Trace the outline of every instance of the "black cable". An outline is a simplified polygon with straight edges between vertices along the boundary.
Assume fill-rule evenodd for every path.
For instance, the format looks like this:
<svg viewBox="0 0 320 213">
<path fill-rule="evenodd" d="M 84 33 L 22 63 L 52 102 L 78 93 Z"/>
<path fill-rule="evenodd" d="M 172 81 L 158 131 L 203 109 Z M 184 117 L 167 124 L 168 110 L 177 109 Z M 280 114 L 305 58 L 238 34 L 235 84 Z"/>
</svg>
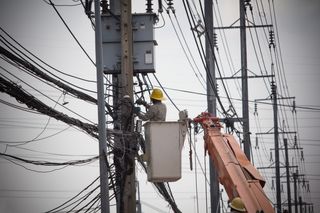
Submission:
<svg viewBox="0 0 320 213">
<path fill-rule="evenodd" d="M 38 90 L 34 87 L 24 81 L 20 78 L 11 73 L 6 69 L 1 66 L 0 67 L 1 69 L 5 71 L 9 74 L 25 84 L 47 98 L 52 101 L 55 102 L 55 100 L 54 100 L 50 97 L 45 94 L 39 90 Z M 64 105 L 59 103 L 56 103 L 60 106 L 71 112 L 76 115 L 93 124 L 95 123 L 84 117 L 78 113 L 77 113 L 74 111 L 68 108 Z M 54 110 L 53 108 L 50 109 Z M 1 74 L 0 74 L 0 75 L 4 76 Z"/>
<path fill-rule="evenodd" d="M 12 40 L 17 44 L 24 50 L 41 62 L 47 66 L 61 74 L 65 75 L 66 76 L 74 78 L 80 80 L 92 83 L 96 83 L 96 81 L 92 80 L 85 79 L 80 77 L 76 76 L 63 72 L 52 66 L 47 63 L 34 54 L 23 46 L 16 40 L 10 35 L 0 26 L 0 30 L 4 33 Z"/>
<path fill-rule="evenodd" d="M 42 161 L 30 160 L 22 158 L 16 156 L 3 153 L 0 153 L 0 156 L 6 159 L 9 158 L 13 159 L 17 161 L 23 162 L 29 164 L 45 166 L 64 166 L 69 165 L 67 166 L 74 165 L 84 164 L 95 161 L 100 157 L 98 156 L 97 156 L 83 160 L 75 160 L 64 162 L 56 162 Z"/>
<path fill-rule="evenodd" d="M 19 86 L 13 82 L 9 80 L 9 81 L 2 77 L 0 77 L 0 92 L 3 92 L 8 94 L 13 97 L 14 97 L 19 101 L 25 104 L 30 108 L 39 112 L 46 115 L 56 118 L 56 119 L 75 126 L 83 130 L 87 133 L 95 138 L 99 137 L 95 134 L 99 131 L 98 130 L 97 126 L 87 123 L 85 123 L 77 119 L 68 116 L 49 107 L 45 104 L 26 92 Z"/>
<path fill-rule="evenodd" d="M 173 22 L 169 12 L 168 11 L 168 15 L 172 25 L 175 33 L 178 39 L 180 46 L 181 46 L 184 53 L 190 66 L 192 69 L 196 77 L 204 89 L 205 89 L 205 87 L 203 83 L 205 80 L 202 75 L 197 65 L 193 56 L 183 33 L 180 25 L 175 13 L 173 13 L 175 18 L 178 25 L 178 26 L 180 33 L 182 36 L 184 43 L 187 48 L 189 54 L 193 62 L 194 63 L 192 64 L 186 51 L 180 38 L 176 28 Z M 194 64 L 198 71 L 198 72 L 202 78 L 203 82 L 201 81 L 193 65 Z"/>
<path fill-rule="evenodd" d="M 86 51 L 75 36 L 65 21 L 62 17 L 58 10 L 57 10 L 55 6 L 51 0 L 49 0 L 50 4 L 54 9 L 57 14 L 65 26 L 68 30 L 69 32 L 77 43 L 82 50 L 88 58 L 92 63 L 95 67 L 96 66 L 95 62 L 94 62 Z"/>
<path fill-rule="evenodd" d="M 228 114 L 225 109 L 222 103 L 218 94 L 218 93 L 217 89 L 213 80 L 209 74 L 208 68 L 203 58 L 204 52 L 202 45 L 201 39 L 200 42 L 202 48 L 200 49 L 199 45 L 195 36 L 193 32 L 192 34 L 193 35 L 197 48 L 197 49 L 199 53 L 202 63 L 206 71 L 208 78 L 209 83 L 211 86 L 217 99 L 220 106 L 226 117 L 227 117 Z M 189 23 L 192 29 L 192 27 L 194 24 L 195 27 L 196 25 L 193 19 L 193 25 L 192 25 L 190 18 L 190 16 L 187 9 L 188 7 L 190 11 L 189 1 L 183 0 L 184 7 L 186 12 Z"/>
<path fill-rule="evenodd" d="M 220 68 L 218 62 L 217 62 L 215 54 L 212 39 L 214 39 L 209 37 L 209 33 L 206 27 L 204 29 L 205 34 L 209 44 L 210 50 L 212 53 L 216 67 L 220 77 L 222 78 L 224 76 L 222 76 Z M 221 80 L 221 82 L 225 91 L 227 97 L 231 108 L 233 109 L 234 114 L 242 126 L 242 123 L 240 119 L 237 114 L 236 110 L 232 103 L 230 98 L 229 97 L 228 90 L 227 92 L 226 86 L 223 80 Z M 210 80 L 211 86 L 213 90 L 217 90 L 217 88 L 215 88 L 214 79 L 213 81 L 212 77 L 209 72 L 208 67 L 207 67 L 206 71 L 208 76 Z M 200 7 L 201 11 L 202 17 L 205 21 L 205 26 L 207 26 L 206 20 L 204 14 L 202 5 L 201 0 L 199 0 Z M 222 109 L 226 117 L 228 117 L 228 112 L 222 106 L 221 110 Z M 218 94 L 215 94 L 218 96 L 216 97 L 219 103 L 220 103 Z M 201 41 L 200 39 L 200 43 L 202 47 Z M 187 1 L 188 3 L 188 0 Z"/>
<path fill-rule="evenodd" d="M 163 87 L 158 79 L 154 73 L 153 74 L 153 75 L 156 80 L 166 95 L 170 101 L 177 110 L 179 112 L 180 112 L 179 108 L 177 106 L 170 97 Z"/>
<path fill-rule="evenodd" d="M 196 95 L 207 96 L 207 94 L 199 92 L 192 91 L 179 89 L 166 87 L 162 87 L 167 90 L 171 90 L 185 93 L 192 94 Z M 299 105 L 295 105 L 295 106 L 297 109 L 306 110 L 316 111 L 320 111 L 320 106 L 309 106 Z M 272 103 L 261 101 L 252 100 L 248 100 L 248 102 L 255 103 L 257 103 L 267 105 L 272 105 Z M 293 106 L 294 105 L 282 104 L 278 104 L 278 106 L 282 106 L 291 108 L 292 110 Z M 233 98 L 231 97 L 230 99 L 238 101 L 242 101 L 242 99 L 238 98 Z M 226 98 L 227 100 L 227 97 L 220 97 L 222 98 Z"/>
<path fill-rule="evenodd" d="M 95 30 L 95 24 L 91 16 L 91 10 L 90 12 L 88 11 L 87 10 L 87 9 L 84 3 L 83 4 L 83 0 L 80 0 L 81 3 L 83 7 L 85 12 L 87 15 L 87 16 L 91 23 L 92 28 Z"/>
<path fill-rule="evenodd" d="M 29 62 L 16 51 L 19 52 L 30 60 L 38 66 L 50 74 L 63 82 L 67 83 L 79 89 L 89 92 L 93 93 L 97 93 L 96 91 L 85 89 L 87 88 L 80 87 L 74 84 L 59 77 L 48 70 L 42 66 L 34 60 L 21 51 L 8 41 L 4 37 L 0 35 L 0 36 L 3 40 L 0 40 L 6 47 L 14 53 L 15 54 L 13 54 L 6 50 L 2 47 L 0 47 L 0 52 L 11 60 L 15 60 L 16 64 L 18 59 L 19 60 L 18 63 L 19 64 L 23 66 L 28 70 L 34 73 L 37 72 L 35 73 L 43 72 L 34 65 Z M 17 51 L 14 50 L 12 48 L 16 49 L 17 50 Z M 4 39 L 5 42 L 3 42 Z M 10 45 L 11 47 L 8 46 Z"/>
<path fill-rule="evenodd" d="M 55 6 L 60 7 L 72 7 L 81 5 L 81 3 L 76 3 L 78 4 L 55 4 Z M 47 1 L 47 0 L 43 0 L 46 4 L 51 5 L 53 4 L 51 4 L 48 2 Z"/>
<path fill-rule="evenodd" d="M 70 202 L 81 194 L 89 188 L 98 180 L 99 180 L 100 177 L 97 177 L 97 178 L 82 190 L 77 194 L 73 197 L 68 200 L 60 205 L 50 210 L 45 212 L 46 213 L 50 213 L 55 211 L 65 205 Z"/>
<path fill-rule="evenodd" d="M 39 114 L 40 114 L 42 113 L 36 112 L 28 108 L 19 106 L 8 102 L 0 99 L 0 103 L 1 103 L 10 107 L 20 110 L 30 113 Z"/>
</svg>

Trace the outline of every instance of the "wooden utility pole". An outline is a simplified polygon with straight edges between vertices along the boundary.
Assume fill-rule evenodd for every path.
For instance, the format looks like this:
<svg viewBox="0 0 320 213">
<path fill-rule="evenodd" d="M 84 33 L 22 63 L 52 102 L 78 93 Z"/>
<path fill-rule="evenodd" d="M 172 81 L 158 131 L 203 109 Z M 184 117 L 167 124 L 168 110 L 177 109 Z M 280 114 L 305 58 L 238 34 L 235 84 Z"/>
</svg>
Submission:
<svg viewBox="0 0 320 213">
<path fill-rule="evenodd" d="M 121 40 L 121 61 L 120 88 L 121 92 L 120 93 L 123 97 L 127 94 L 130 98 L 133 102 L 133 62 L 132 58 L 133 52 L 132 46 L 133 42 L 132 37 L 132 23 L 131 4 L 131 0 L 121 0 L 120 7 L 120 18 Z M 130 173 L 125 175 L 125 180 L 123 188 L 123 207 L 124 213 L 136 213 L 136 199 L 135 176 L 135 155 L 133 147 L 135 143 L 129 138 L 124 138 L 125 147 L 129 148 L 127 154 L 128 161 L 130 162 L 128 170 Z M 132 117 L 130 122 L 129 120 L 129 131 L 132 132 L 133 130 L 133 120 Z M 123 116 L 125 112 L 121 109 L 121 116 Z"/>
<path fill-rule="evenodd" d="M 95 32 L 96 54 L 96 60 L 97 82 L 97 91 L 98 113 L 98 118 L 99 140 L 99 155 L 100 177 L 100 188 L 101 210 L 102 213 L 109 213 L 110 209 L 109 204 L 109 198 L 108 177 L 107 162 L 106 157 L 107 153 L 106 132 L 105 104 L 104 89 L 103 65 L 102 46 L 101 18 L 100 11 L 100 0 L 95 0 Z"/>
<path fill-rule="evenodd" d="M 205 41 L 206 49 L 206 63 L 208 71 L 207 72 L 207 102 L 208 112 L 215 116 L 216 116 L 216 97 L 214 92 L 216 83 L 215 68 L 214 48 L 213 41 L 214 36 L 213 21 L 213 0 L 205 0 L 205 19 L 206 37 Z M 220 212 L 219 203 L 219 194 L 220 196 L 219 187 L 218 174 L 212 162 L 213 161 L 209 161 L 210 169 L 210 195 L 211 209 L 211 213 L 216 213 Z"/>
</svg>

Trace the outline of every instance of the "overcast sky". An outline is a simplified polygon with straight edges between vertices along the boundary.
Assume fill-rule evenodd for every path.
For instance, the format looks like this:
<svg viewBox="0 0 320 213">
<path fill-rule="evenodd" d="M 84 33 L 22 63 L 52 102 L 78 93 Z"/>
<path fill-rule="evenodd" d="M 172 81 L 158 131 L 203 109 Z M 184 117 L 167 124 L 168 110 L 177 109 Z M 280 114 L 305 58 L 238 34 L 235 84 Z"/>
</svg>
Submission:
<svg viewBox="0 0 320 213">
<path fill-rule="evenodd" d="M 280 45 L 285 69 L 285 75 L 290 96 L 295 96 L 297 105 L 319 108 L 320 74 L 320 27 L 319 23 L 320 0 L 277 0 L 275 4 L 277 26 L 280 39 Z M 2 2 L 0 9 L 0 26 L 26 48 L 51 65 L 67 73 L 95 81 L 95 68 L 73 39 L 51 6 L 40 0 L 31 0 L 25 1 L 11 0 Z M 30 159 L 56 161 L 87 158 L 98 154 L 98 144 L 89 136 L 56 120 L 43 116 L 25 112 L 0 104 L 0 151 Z M 52 209 L 79 192 L 99 175 L 97 162 L 85 166 L 69 167 L 57 171 L 47 172 L 53 169 L 27 165 L 31 171 L 0 158 L 0 212 L 41 212 Z M 155 50 L 156 71 L 158 78 L 165 87 L 204 93 L 205 91 L 195 76 L 186 59 L 167 15 L 164 12 L 165 22 L 164 27 L 155 30 L 155 38 L 159 44 Z M 299 136 L 304 150 L 306 179 L 310 179 L 312 201 L 316 209 L 320 208 L 320 168 L 319 146 L 320 110 L 297 110 Z M 24 87 L 37 97 L 45 101 L 48 105 L 78 118 L 79 117 L 54 103 L 68 102 L 67 107 L 96 123 L 97 115 L 96 107 L 57 92 L 11 67 L 10 71 L 32 85 L 55 101 L 50 101 L 29 87 Z M 185 213 L 196 212 L 195 188 L 195 173 L 189 170 L 188 150 L 190 145 L 186 142 L 182 157 L 182 179 L 172 185 L 172 190 L 179 208 Z M 94 32 L 80 5 L 75 7 L 58 7 L 58 9 L 83 47 L 94 61 L 95 51 Z M 180 109 L 187 109 L 191 118 L 206 110 L 206 96 L 195 95 L 167 90 L 170 96 Z M 143 212 L 159 212 L 149 207 L 150 205 L 169 212 L 166 202 L 161 200 L 141 170 L 137 168 L 143 205 Z M 204 76 L 204 72 L 196 50 L 184 10 L 181 1 L 173 1 L 176 13 L 191 49 Z M 238 4 L 234 0 L 218 1 L 224 26 L 228 26 L 238 19 Z M 236 70 L 240 69 L 239 34 L 238 30 L 226 31 L 228 41 Z M 249 99 L 267 98 L 267 93 L 262 80 L 249 80 Z M 262 130 L 267 132 L 272 126 L 272 106 L 259 105 L 258 107 Z M 200 213 L 205 211 L 205 191 L 203 174 L 198 167 L 198 178 Z M 259 74 L 252 46 L 248 38 L 248 69 L 254 73 Z M 50 138 L 14 147 L 7 147 L 5 142 L 25 141 L 52 135 L 60 131 L 61 133 Z M 265 166 L 269 166 L 270 149 L 273 145 L 272 137 L 268 136 L 263 147 Z M 222 43 L 218 33 L 218 44 L 223 63 L 222 67 L 228 76 L 230 71 L 224 56 Z M 179 114 L 168 100 L 168 120 L 177 120 Z M 68 81 L 94 91 L 97 87 L 91 83 L 86 83 L 65 77 Z M 200 160 L 203 165 L 203 138 L 198 136 L 196 145 Z M 271 178 L 274 174 L 267 170 L 268 182 L 267 191 L 273 201 Z M 133 12 L 144 12 L 145 2 L 134 3 Z M 251 107 L 251 131 L 255 133 L 259 131 L 254 120 L 252 103 Z M 235 84 L 228 81 L 233 98 L 239 98 Z M 0 99 L 18 104 L 15 100 L 1 93 Z M 73 1 L 54 0 L 55 4 L 77 4 Z M 263 0 L 267 15 L 269 13 L 268 0 Z M 289 115 L 291 128 L 297 127 Z M 268 45 L 262 42 L 262 46 L 268 54 Z M 270 61 L 265 65 L 270 72 Z M 161 17 L 157 27 L 164 23 Z M 254 157 L 259 157 L 258 151 L 254 151 Z M 0 73 L 9 76 L 2 68 Z M 234 106 L 241 107 L 240 103 L 236 101 Z M 1 67 L 6 64 L 1 58 Z M 262 166 L 256 158 L 255 164 Z M 22 80 L 15 79 L 16 84 Z M 257 1 L 251 1 L 254 6 L 258 0 Z M 237 108 L 240 114 L 242 108 Z M 283 193 L 283 203 L 286 198 Z M 254 134 L 251 140 L 255 141 Z"/>
</svg>

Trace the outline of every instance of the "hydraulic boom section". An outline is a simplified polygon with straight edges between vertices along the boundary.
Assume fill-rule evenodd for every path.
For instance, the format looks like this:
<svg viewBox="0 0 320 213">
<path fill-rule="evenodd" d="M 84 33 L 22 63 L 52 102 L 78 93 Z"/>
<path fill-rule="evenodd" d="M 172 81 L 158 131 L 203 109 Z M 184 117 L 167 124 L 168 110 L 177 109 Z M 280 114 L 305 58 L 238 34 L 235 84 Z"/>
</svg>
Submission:
<svg viewBox="0 0 320 213">
<path fill-rule="evenodd" d="M 248 213 L 274 213 L 274 210 L 268 198 L 263 190 L 265 183 L 265 181 L 256 168 L 249 161 L 232 135 L 224 134 L 220 131 L 222 127 L 217 117 L 213 117 L 208 113 L 203 113 L 194 119 L 194 123 L 200 123 L 204 130 L 204 134 L 205 148 L 208 152 L 218 173 L 219 181 L 224 187 L 230 200 L 236 197 L 240 197 L 242 200 Z"/>
</svg>

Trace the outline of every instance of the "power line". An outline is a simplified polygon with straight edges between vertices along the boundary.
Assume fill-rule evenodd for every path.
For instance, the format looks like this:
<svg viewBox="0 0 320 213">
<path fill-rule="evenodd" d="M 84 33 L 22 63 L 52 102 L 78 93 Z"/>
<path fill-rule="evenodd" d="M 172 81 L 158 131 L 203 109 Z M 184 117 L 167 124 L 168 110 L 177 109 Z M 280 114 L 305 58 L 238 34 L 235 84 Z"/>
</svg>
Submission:
<svg viewBox="0 0 320 213">
<path fill-rule="evenodd" d="M 73 33 L 61 15 L 57 9 L 55 5 L 51 0 L 49 0 L 50 4 L 54 9 L 57 14 L 65 26 L 76 42 L 85 54 L 92 63 L 95 67 L 96 66 L 95 62 L 94 62 L 86 51 L 80 43 L 79 41 Z"/>
<path fill-rule="evenodd" d="M 85 79 L 80 77 L 76 76 L 63 72 L 52 66 L 47 63 L 34 54 L 23 46 L 16 40 L 10 35 L 0 26 L 0 30 L 4 33 L 12 40 L 17 44 L 24 50 L 41 62 L 55 71 L 66 76 L 70 77 L 87 82 L 94 83 L 96 83 L 96 81 L 92 80 Z"/>
</svg>

